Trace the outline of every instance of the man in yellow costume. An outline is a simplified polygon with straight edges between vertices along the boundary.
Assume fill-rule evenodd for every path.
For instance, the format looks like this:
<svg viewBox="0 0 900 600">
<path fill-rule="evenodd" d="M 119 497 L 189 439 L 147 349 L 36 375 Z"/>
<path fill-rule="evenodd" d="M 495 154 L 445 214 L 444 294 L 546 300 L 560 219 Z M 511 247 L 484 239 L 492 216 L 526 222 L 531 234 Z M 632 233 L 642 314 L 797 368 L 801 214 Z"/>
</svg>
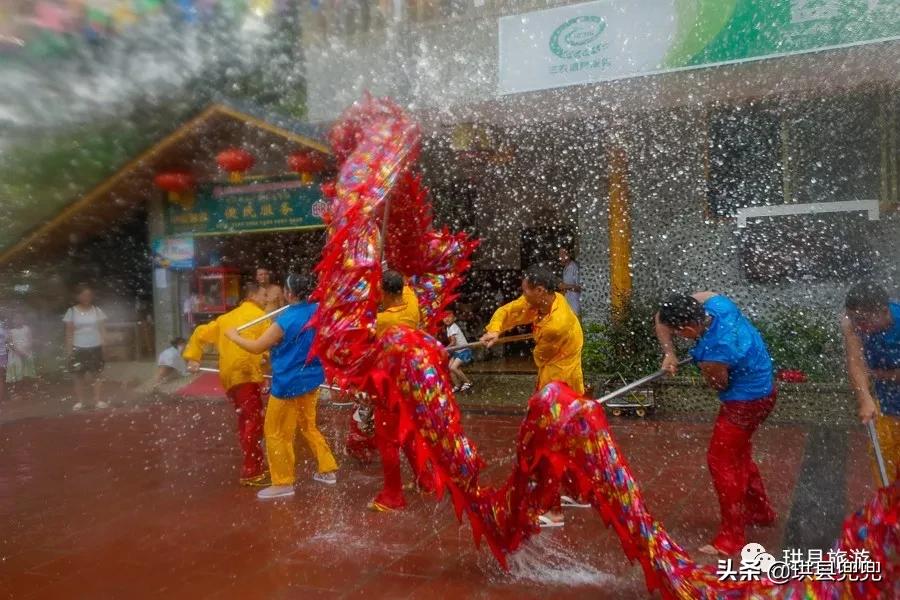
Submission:
<svg viewBox="0 0 900 600">
<path fill-rule="evenodd" d="M 244 300 L 239 306 L 207 324 L 198 326 L 194 331 L 183 352 L 189 371 L 196 372 L 203 354 L 203 345 L 213 345 L 218 350 L 220 379 L 229 399 L 233 402 L 237 414 L 239 442 L 244 456 L 240 479 L 241 485 L 266 485 L 266 468 L 261 444 L 263 429 L 262 385 L 264 378 L 260 356 L 249 353 L 227 338 L 225 334 L 229 329 L 241 326 L 264 315 L 263 307 L 267 300 L 267 290 L 254 281 L 244 285 Z M 242 336 L 251 339 L 257 339 L 269 325 L 267 320 L 243 331 Z"/>
<path fill-rule="evenodd" d="M 418 329 L 420 320 L 419 304 L 416 295 L 410 286 L 406 285 L 402 276 L 398 271 L 388 270 L 382 275 L 382 310 L 376 314 L 376 336 L 381 337 L 386 330 L 394 325 L 402 324 L 414 329 Z"/>
<path fill-rule="evenodd" d="M 535 342 L 533 357 L 538 370 L 536 389 L 540 389 L 552 381 L 561 381 L 580 394 L 584 394 L 584 385 L 581 358 L 583 343 L 583 332 L 577 317 L 562 294 L 556 292 L 556 277 L 544 268 L 534 268 L 528 270 L 522 282 L 522 296 L 498 309 L 486 327 L 486 333 L 480 339 L 488 349 L 495 344 L 501 333 L 518 326 L 532 324 Z"/>
<path fill-rule="evenodd" d="M 382 467 L 384 478 L 384 486 L 369 505 L 371 509 L 381 512 L 402 509 L 407 505 L 403 494 L 399 452 L 401 445 L 398 438 L 399 415 L 394 411 L 376 408 L 374 416 L 375 444 L 381 456 Z M 403 276 L 398 271 L 388 270 L 382 274 L 382 309 L 376 316 L 376 333 L 379 338 L 392 326 L 403 325 L 415 329 L 419 327 L 420 317 L 418 300 L 412 288 L 405 284 Z M 372 442 L 360 438 L 358 428 L 355 423 L 351 423 L 351 433 L 347 448 L 352 454 L 365 449 L 366 443 Z M 434 486 L 431 478 L 426 472 L 421 475 L 418 481 L 419 488 L 430 492 Z M 411 443 L 403 444 L 403 450 L 411 464 L 416 464 L 415 451 Z"/>
<path fill-rule="evenodd" d="M 564 383 L 579 394 L 585 394 L 581 357 L 583 342 L 583 332 L 578 318 L 563 295 L 555 291 L 558 287 L 556 277 L 544 268 L 530 268 L 522 280 L 522 296 L 496 310 L 481 340 L 488 349 L 495 344 L 503 332 L 518 326 L 529 324 L 533 326 L 535 344 L 533 358 L 538 369 L 536 389 L 541 389 L 549 383 L 556 381 Z M 562 511 L 552 510 L 540 516 L 541 527 L 557 527 L 563 524 Z M 567 496 L 561 496 L 562 505 L 582 507 L 586 506 Z"/>
</svg>

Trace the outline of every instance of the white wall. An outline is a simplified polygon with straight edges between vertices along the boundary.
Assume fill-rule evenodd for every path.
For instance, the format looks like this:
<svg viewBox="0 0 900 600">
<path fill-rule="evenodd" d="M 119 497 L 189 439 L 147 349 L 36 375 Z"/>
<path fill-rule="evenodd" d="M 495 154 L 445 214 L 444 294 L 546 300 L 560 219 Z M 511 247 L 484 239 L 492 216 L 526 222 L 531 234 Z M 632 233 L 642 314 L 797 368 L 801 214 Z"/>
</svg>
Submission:
<svg viewBox="0 0 900 600">
<path fill-rule="evenodd" d="M 712 219 L 706 215 L 704 114 L 698 110 L 648 115 L 632 126 L 628 135 L 623 135 L 629 155 L 629 175 L 633 249 L 634 297 L 637 301 L 657 300 L 666 293 L 712 290 L 729 294 L 752 313 L 764 314 L 780 308 L 801 306 L 837 315 L 849 281 L 790 282 L 758 284 L 747 281 L 740 268 L 738 229 L 734 219 Z M 582 206 L 581 230 L 582 272 L 588 274 L 589 288 L 585 300 L 587 318 L 603 318 L 608 300 L 608 236 L 604 235 L 608 199 L 604 192 L 592 207 Z M 875 274 L 900 298 L 900 211 L 883 214 L 881 221 L 868 223 L 869 241 L 878 256 Z"/>
<path fill-rule="evenodd" d="M 732 101 L 807 90 L 823 93 L 868 83 L 896 81 L 900 55 L 900 42 L 873 44 L 837 50 L 709 68 L 505 96 L 498 96 L 498 25 L 495 16 L 424 24 L 405 22 L 375 32 L 320 39 L 314 34 L 304 35 L 309 119 L 314 122 L 332 120 L 365 92 L 393 97 L 436 127 L 465 120 L 480 120 L 506 124 L 579 118 L 606 110 L 632 112 L 679 106 L 693 106 L 718 101 Z"/>
</svg>

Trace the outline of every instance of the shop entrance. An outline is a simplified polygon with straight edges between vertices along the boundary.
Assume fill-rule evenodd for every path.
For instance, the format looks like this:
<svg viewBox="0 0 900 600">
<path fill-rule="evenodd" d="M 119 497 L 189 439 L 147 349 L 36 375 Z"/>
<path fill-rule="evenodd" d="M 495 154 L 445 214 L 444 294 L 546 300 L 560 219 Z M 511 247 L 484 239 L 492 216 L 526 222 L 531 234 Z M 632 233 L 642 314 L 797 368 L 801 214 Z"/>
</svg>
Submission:
<svg viewBox="0 0 900 600">
<path fill-rule="evenodd" d="M 289 271 L 311 274 L 321 254 L 325 241 L 325 230 L 321 227 L 275 232 L 247 233 L 216 236 L 196 236 L 195 241 L 195 270 L 181 271 L 176 280 L 177 305 L 180 311 L 179 335 L 187 337 L 195 325 L 214 318 L 216 314 L 197 311 L 196 296 L 200 291 L 197 286 L 198 269 L 217 266 L 239 276 L 241 282 L 255 278 L 256 267 L 264 267 L 270 270 L 278 283 L 282 283 L 285 275 Z"/>
</svg>

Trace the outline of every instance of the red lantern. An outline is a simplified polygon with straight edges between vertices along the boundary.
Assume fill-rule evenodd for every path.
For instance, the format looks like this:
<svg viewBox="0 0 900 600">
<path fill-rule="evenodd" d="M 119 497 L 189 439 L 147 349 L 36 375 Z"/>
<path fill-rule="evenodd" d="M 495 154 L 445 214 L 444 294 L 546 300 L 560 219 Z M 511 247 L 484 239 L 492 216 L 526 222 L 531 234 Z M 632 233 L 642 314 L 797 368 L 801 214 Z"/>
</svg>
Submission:
<svg viewBox="0 0 900 600">
<path fill-rule="evenodd" d="M 238 148 L 229 148 L 219 153 L 216 160 L 220 168 L 228 172 L 230 182 L 235 183 L 240 183 L 243 179 L 244 172 L 249 170 L 253 165 L 255 161 L 254 157 L 250 153 Z"/>
<path fill-rule="evenodd" d="M 288 158 L 288 164 L 291 170 L 299 173 L 301 180 L 304 184 L 311 184 L 313 180 L 313 175 L 320 173 L 326 169 L 328 164 L 327 159 L 322 153 L 311 151 L 302 151 L 291 154 Z"/>
<path fill-rule="evenodd" d="M 154 182 L 157 187 L 167 192 L 169 201 L 178 204 L 186 209 L 192 207 L 194 200 L 194 192 L 195 182 L 193 176 L 189 173 L 182 171 L 161 172 L 154 177 Z"/>
</svg>

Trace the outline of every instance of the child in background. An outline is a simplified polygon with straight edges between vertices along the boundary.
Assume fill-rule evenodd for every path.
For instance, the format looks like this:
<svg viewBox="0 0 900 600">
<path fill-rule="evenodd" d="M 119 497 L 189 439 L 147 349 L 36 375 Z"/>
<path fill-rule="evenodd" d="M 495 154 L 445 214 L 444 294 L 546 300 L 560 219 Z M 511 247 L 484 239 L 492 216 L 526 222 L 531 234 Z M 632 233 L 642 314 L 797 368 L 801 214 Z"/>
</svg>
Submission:
<svg viewBox="0 0 900 600">
<path fill-rule="evenodd" d="M 452 380 L 454 384 L 453 393 L 467 393 L 472 387 L 471 381 L 461 368 L 472 363 L 474 359 L 471 349 L 465 348 L 451 352 L 449 366 Z M 466 338 L 460 327 L 456 322 L 456 318 L 454 309 L 449 309 L 444 319 L 445 329 L 449 347 L 463 346 L 468 343 Z"/>
<path fill-rule="evenodd" d="M 161 352 L 158 358 L 158 369 L 154 385 L 155 388 L 161 384 L 179 377 L 184 377 L 187 373 L 187 366 L 186 362 L 182 356 L 186 344 L 186 340 L 180 336 L 170 341 L 170 346 Z"/>
<path fill-rule="evenodd" d="M 26 323 L 23 313 L 16 313 L 13 318 L 13 327 L 9 332 L 8 362 L 6 376 L 6 383 L 15 384 L 27 379 L 32 379 L 36 377 L 33 353 L 33 339 L 31 329 Z"/>
</svg>

